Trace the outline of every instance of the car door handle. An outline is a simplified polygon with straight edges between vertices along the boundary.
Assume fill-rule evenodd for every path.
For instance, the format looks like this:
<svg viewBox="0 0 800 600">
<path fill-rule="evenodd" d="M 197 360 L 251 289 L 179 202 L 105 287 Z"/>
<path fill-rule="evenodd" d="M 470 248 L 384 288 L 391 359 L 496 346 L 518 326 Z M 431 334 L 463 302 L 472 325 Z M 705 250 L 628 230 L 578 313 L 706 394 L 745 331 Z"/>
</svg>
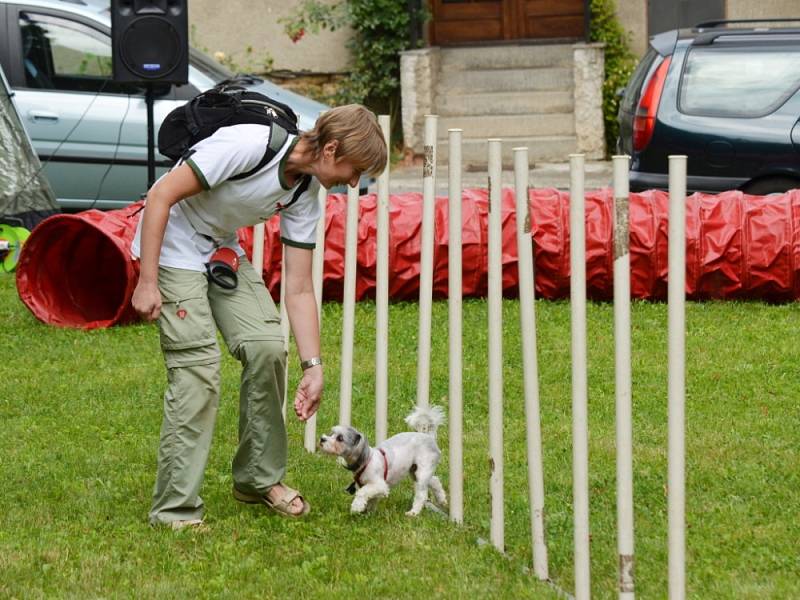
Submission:
<svg viewBox="0 0 800 600">
<path fill-rule="evenodd" d="M 55 113 L 43 111 L 37 111 L 31 110 L 28 114 L 32 121 L 51 121 L 55 122 L 59 120 L 59 115 Z"/>
</svg>

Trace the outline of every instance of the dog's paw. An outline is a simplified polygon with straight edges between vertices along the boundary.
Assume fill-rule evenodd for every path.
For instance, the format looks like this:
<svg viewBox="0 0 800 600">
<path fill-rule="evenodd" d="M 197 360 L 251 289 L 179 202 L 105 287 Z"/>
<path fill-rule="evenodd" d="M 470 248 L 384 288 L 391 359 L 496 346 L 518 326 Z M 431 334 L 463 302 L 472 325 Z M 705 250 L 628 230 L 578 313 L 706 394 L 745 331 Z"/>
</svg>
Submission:
<svg viewBox="0 0 800 600">
<path fill-rule="evenodd" d="M 352 502 L 350 509 L 351 514 L 362 514 L 366 512 L 367 506 L 366 502 L 357 499 Z"/>
<path fill-rule="evenodd" d="M 419 511 L 416 511 L 412 509 L 405 513 L 405 515 L 411 517 L 415 517 L 419 515 Z"/>
</svg>

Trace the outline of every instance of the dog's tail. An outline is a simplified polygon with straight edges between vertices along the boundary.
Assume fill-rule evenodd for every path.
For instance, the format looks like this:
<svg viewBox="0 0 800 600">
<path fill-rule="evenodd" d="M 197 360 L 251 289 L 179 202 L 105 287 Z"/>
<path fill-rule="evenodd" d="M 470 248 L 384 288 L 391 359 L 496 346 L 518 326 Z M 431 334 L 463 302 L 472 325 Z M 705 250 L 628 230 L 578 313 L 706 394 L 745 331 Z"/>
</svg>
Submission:
<svg viewBox="0 0 800 600">
<path fill-rule="evenodd" d="M 435 439 L 438 427 L 442 425 L 445 421 L 445 417 L 444 410 L 438 406 L 432 405 L 428 407 L 416 407 L 413 412 L 405 418 L 405 422 L 417 432 L 431 434 Z"/>
</svg>

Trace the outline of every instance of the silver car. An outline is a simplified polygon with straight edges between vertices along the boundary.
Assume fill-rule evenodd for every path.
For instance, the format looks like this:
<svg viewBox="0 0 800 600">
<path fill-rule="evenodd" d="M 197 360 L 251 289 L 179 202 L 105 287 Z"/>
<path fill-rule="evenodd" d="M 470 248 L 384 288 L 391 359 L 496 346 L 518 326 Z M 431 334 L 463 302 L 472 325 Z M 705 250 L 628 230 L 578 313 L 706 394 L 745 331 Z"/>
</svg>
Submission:
<svg viewBox="0 0 800 600">
<path fill-rule="evenodd" d="M 147 121 L 144 88 L 112 81 L 110 1 L 106 0 L 0 0 L 0 62 L 13 90 L 15 103 L 62 209 L 70 210 L 119 208 L 139 199 L 147 186 Z M 161 121 L 173 109 L 199 93 L 232 76 L 231 72 L 193 48 L 190 52 L 189 84 L 180 86 L 160 84 L 154 106 L 156 132 Z M 317 117 L 327 106 L 252 76 L 252 89 L 288 104 L 297 113 L 301 130 L 312 127 Z M 172 163 L 156 151 L 157 177 Z"/>
</svg>

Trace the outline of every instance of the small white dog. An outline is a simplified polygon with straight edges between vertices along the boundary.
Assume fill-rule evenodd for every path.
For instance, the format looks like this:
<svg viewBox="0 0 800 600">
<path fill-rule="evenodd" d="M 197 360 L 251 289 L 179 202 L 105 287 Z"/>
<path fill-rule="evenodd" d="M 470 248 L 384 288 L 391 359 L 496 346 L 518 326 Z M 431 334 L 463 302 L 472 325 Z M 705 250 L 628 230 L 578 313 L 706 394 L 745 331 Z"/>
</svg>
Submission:
<svg viewBox="0 0 800 600">
<path fill-rule="evenodd" d="M 391 488 L 409 475 L 415 482 L 415 493 L 412 507 L 406 514 L 413 517 L 420 513 L 428 497 L 428 488 L 432 490 L 437 503 L 444 508 L 447 504 L 446 494 L 440 481 L 434 474 L 441 454 L 436 441 L 436 430 L 444 421 L 443 411 L 440 407 L 432 406 L 428 408 L 417 407 L 404 421 L 416 431 L 399 433 L 386 440 L 375 448 L 370 447 L 365 436 L 353 427 L 337 425 L 326 435 L 321 436 L 320 445 L 323 452 L 340 457 L 348 470 L 354 471 L 354 481 L 348 490 L 355 495 L 351 507 L 351 513 L 363 513 L 378 498 L 387 497 Z"/>
</svg>

